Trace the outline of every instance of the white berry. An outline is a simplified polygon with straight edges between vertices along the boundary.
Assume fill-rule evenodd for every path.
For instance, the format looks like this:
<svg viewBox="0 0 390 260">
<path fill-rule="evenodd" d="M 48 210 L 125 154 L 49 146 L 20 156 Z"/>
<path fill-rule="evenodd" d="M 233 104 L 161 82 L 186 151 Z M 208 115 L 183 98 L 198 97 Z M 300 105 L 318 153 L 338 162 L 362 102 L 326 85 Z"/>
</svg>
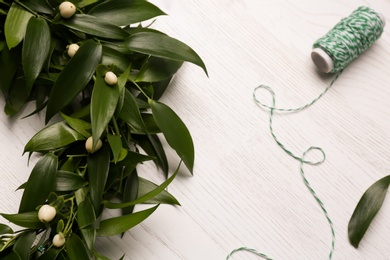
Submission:
<svg viewBox="0 0 390 260">
<path fill-rule="evenodd" d="M 117 83 L 118 79 L 117 77 L 113 72 L 109 71 L 105 74 L 104 80 L 105 78 L 105 82 L 109 85 L 115 85 Z"/>
<path fill-rule="evenodd" d="M 71 57 L 73 57 L 78 50 L 79 49 L 79 45 L 75 44 L 72 44 L 68 45 L 68 47 L 67 54 Z"/>
<path fill-rule="evenodd" d="M 102 141 L 99 139 L 95 147 L 95 149 L 92 149 L 93 144 L 93 140 L 92 136 L 90 137 L 86 140 L 85 147 L 87 151 L 87 152 L 92 153 L 98 151 L 102 146 Z"/>
<path fill-rule="evenodd" d="M 56 214 L 56 209 L 52 206 L 48 205 L 44 205 L 39 209 L 38 214 L 38 219 L 42 222 L 49 222 L 53 220 L 55 218 Z"/>
<path fill-rule="evenodd" d="M 52 242 L 54 247 L 58 247 L 57 248 L 61 247 L 65 244 L 66 240 L 63 234 L 61 233 L 57 234 L 53 237 L 53 238 Z"/>
<path fill-rule="evenodd" d="M 59 9 L 60 15 L 64 18 L 68 18 L 72 17 L 75 13 L 76 12 L 76 8 L 74 4 L 68 1 L 65 1 L 60 4 Z"/>
</svg>

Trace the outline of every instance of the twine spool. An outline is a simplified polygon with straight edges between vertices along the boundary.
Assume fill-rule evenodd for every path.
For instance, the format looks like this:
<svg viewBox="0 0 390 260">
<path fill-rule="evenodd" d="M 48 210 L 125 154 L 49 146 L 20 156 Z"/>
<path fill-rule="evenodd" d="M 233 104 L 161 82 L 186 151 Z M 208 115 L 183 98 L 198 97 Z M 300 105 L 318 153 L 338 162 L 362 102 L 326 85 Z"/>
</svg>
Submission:
<svg viewBox="0 0 390 260">
<path fill-rule="evenodd" d="M 313 49 L 311 56 L 314 63 L 320 71 L 327 73 L 332 72 L 332 73 L 342 71 L 348 64 L 365 51 L 381 36 L 385 23 L 383 15 L 366 6 L 361 6 L 354 11 L 351 15 L 343 19 L 337 24 L 325 35 L 313 43 Z"/>
</svg>

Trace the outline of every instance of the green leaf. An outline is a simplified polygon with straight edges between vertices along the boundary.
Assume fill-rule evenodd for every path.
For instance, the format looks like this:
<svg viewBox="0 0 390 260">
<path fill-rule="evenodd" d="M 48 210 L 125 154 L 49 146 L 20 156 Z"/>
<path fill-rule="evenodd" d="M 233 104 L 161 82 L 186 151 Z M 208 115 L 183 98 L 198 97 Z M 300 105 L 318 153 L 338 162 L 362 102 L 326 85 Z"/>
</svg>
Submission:
<svg viewBox="0 0 390 260">
<path fill-rule="evenodd" d="M 154 134 L 155 135 L 147 135 L 149 136 L 141 135 L 135 136 L 136 139 L 138 143 L 145 152 L 150 156 L 155 157 L 154 162 L 155 162 L 157 166 L 161 168 L 165 176 L 168 177 L 169 166 L 168 163 L 166 155 L 162 144 L 158 136 Z"/>
<path fill-rule="evenodd" d="M 36 79 L 43 68 L 49 54 L 51 42 L 51 38 L 49 26 L 43 18 L 39 18 L 31 17 L 28 23 L 25 38 L 23 44 L 22 55 L 22 59 L 23 69 L 25 73 L 26 85 L 29 93 Z"/>
<path fill-rule="evenodd" d="M 132 201 L 136 199 L 138 195 L 139 179 L 136 169 L 126 178 L 125 183 L 125 185 L 123 191 L 122 202 L 124 203 Z M 134 205 L 130 205 L 132 206 L 122 208 L 122 215 L 130 214 L 133 213 L 134 207 Z"/>
<path fill-rule="evenodd" d="M 194 158 L 194 147 L 193 143 L 192 138 L 186 126 L 173 110 L 164 104 L 150 99 L 149 103 L 152 109 L 153 115 L 159 128 L 160 128 L 166 139 L 169 145 L 174 149 L 190 171 L 193 174 Z"/>
<path fill-rule="evenodd" d="M 93 250 L 94 248 L 94 244 L 96 236 L 96 230 L 92 228 L 88 228 L 87 226 L 91 224 L 96 220 L 95 213 L 94 209 L 92 204 L 88 198 L 85 199 L 85 200 L 78 205 L 78 209 L 77 220 L 81 232 L 89 250 Z"/>
<path fill-rule="evenodd" d="M 84 243 L 76 234 L 72 233 L 66 242 L 66 246 L 65 247 L 68 254 L 68 259 L 90 259 L 87 248 L 86 247 Z"/>
<path fill-rule="evenodd" d="M 43 151 L 51 151 L 63 147 L 72 143 L 79 140 L 85 140 L 85 137 L 80 134 L 72 129 L 64 122 L 59 122 L 48 126 L 40 131 L 32 137 L 25 147 L 24 152 Z"/>
<path fill-rule="evenodd" d="M 95 69 L 101 58 L 102 54 L 102 46 L 92 40 L 86 40 L 81 46 L 62 71 L 53 87 L 49 97 L 46 115 L 46 123 L 58 112 L 70 103 L 84 88 L 93 76 Z"/>
<path fill-rule="evenodd" d="M 15 232 L 10 227 L 4 224 L 0 224 L 0 235 L 8 234 L 12 234 Z"/>
<path fill-rule="evenodd" d="M 18 45 L 24 38 L 26 32 L 27 24 L 29 20 L 33 15 L 22 7 L 15 3 L 12 3 L 11 7 L 8 13 L 4 26 L 4 30 L 7 44 L 9 49 L 11 49 Z"/>
<path fill-rule="evenodd" d="M 112 209 L 119 208 L 123 208 L 138 204 L 143 203 L 153 198 L 162 192 L 163 192 L 166 187 L 170 184 L 177 175 L 179 171 L 181 163 L 181 161 L 173 175 L 165 181 L 165 182 L 158 186 L 156 185 L 154 189 L 139 197 L 135 200 L 128 202 L 123 203 L 119 203 L 105 202 L 105 206 Z"/>
<path fill-rule="evenodd" d="M 34 242 L 36 237 L 36 232 L 34 231 L 25 231 L 27 232 L 23 232 L 17 240 L 13 248 L 13 251 L 18 255 L 20 260 L 29 260 L 30 258 L 30 249 Z"/>
<path fill-rule="evenodd" d="M 125 158 L 117 163 L 118 166 L 137 165 L 136 164 L 146 161 L 156 159 L 153 157 L 149 156 L 138 153 L 139 152 L 128 151 L 128 152 Z"/>
<path fill-rule="evenodd" d="M 144 203 L 157 204 L 162 203 L 160 204 L 180 205 L 180 204 L 174 196 L 170 194 L 167 190 L 163 190 L 159 194 L 148 200 L 143 202 Z M 144 196 L 150 192 L 158 188 L 158 185 L 148 180 L 141 177 L 139 178 L 139 182 L 138 197 L 140 198 Z"/>
<path fill-rule="evenodd" d="M 119 27 L 113 24 L 96 17 L 90 15 L 82 14 L 75 14 L 72 18 L 66 19 L 62 19 L 58 24 L 62 24 L 71 29 L 95 36 L 105 38 L 117 40 L 124 40 L 129 34 L 125 31 Z"/>
<path fill-rule="evenodd" d="M 367 190 L 363 195 L 357 205 L 349 222 L 348 229 L 348 234 L 350 243 L 357 249 L 360 242 L 370 225 L 373 220 L 380 209 L 386 196 L 387 191 L 390 184 L 390 175 L 379 180 L 372 185 Z"/>
<path fill-rule="evenodd" d="M 63 249 L 61 247 L 60 249 L 58 248 L 52 247 L 42 255 L 39 258 L 39 260 L 49 260 L 58 259 L 57 257 Z"/>
<path fill-rule="evenodd" d="M 94 153 L 89 155 L 88 160 L 88 170 L 90 191 L 91 201 L 94 208 L 96 215 L 99 215 L 100 207 L 103 197 L 102 197 L 106 183 L 108 175 L 110 162 L 110 152 L 109 148 L 104 144 L 103 147 L 98 151 Z"/>
<path fill-rule="evenodd" d="M 118 83 L 117 81 L 118 88 L 120 93 L 123 93 L 124 90 L 131 70 L 131 65 L 132 64 L 128 65 L 126 69 L 118 78 Z"/>
<path fill-rule="evenodd" d="M 1 75 L 0 80 L 0 88 L 6 97 L 9 94 L 11 85 L 13 81 L 15 75 L 18 69 L 19 64 L 21 59 L 21 46 L 19 46 L 10 50 L 9 50 L 7 46 L 4 46 L 4 48 L 1 53 L 0 66 Z"/>
<path fill-rule="evenodd" d="M 97 231 L 97 236 L 112 236 L 120 234 L 130 229 L 143 221 L 153 213 L 157 209 L 158 205 L 157 205 L 149 209 L 126 215 L 112 218 L 101 221 L 99 229 Z"/>
<path fill-rule="evenodd" d="M 143 65 L 140 70 L 137 76 L 136 81 L 151 82 L 156 82 L 164 80 L 169 78 L 177 72 L 184 62 L 180 61 L 160 58 L 156 57 L 150 57 Z"/>
<path fill-rule="evenodd" d="M 124 54 L 123 53 L 111 48 L 107 47 L 108 46 L 103 46 L 102 64 L 109 66 L 115 65 L 116 67 L 122 71 L 125 71 L 128 66 L 130 62 L 130 61 L 129 57 Z"/>
<path fill-rule="evenodd" d="M 112 260 L 110 258 L 106 257 L 95 251 L 94 254 L 95 259 L 98 260 Z"/>
<path fill-rule="evenodd" d="M 97 76 L 91 98 L 91 116 L 92 134 L 94 142 L 93 147 L 94 147 L 109 123 L 114 113 L 119 99 L 120 93 L 117 84 L 111 86 L 107 85 L 103 77 Z"/>
<path fill-rule="evenodd" d="M 122 142 L 121 137 L 117 135 L 113 135 L 109 133 L 108 132 L 107 137 L 108 141 L 112 151 L 113 155 L 114 164 L 115 162 L 116 164 L 119 158 L 120 154 L 120 153 L 123 148 L 122 146 Z"/>
<path fill-rule="evenodd" d="M 66 121 L 69 126 L 82 135 L 86 138 L 90 137 L 91 135 L 91 125 L 90 123 L 80 119 L 71 117 L 61 113 L 62 118 Z"/>
<path fill-rule="evenodd" d="M 38 220 L 38 213 L 37 211 L 33 211 L 31 212 L 26 212 L 18 214 L 1 214 L 2 217 L 16 225 L 27 228 L 33 229 L 37 229 L 44 228 L 44 224 Z"/>
<path fill-rule="evenodd" d="M 180 61 L 187 61 L 197 65 L 201 67 L 207 75 L 207 70 L 204 63 L 197 53 L 194 50 L 184 43 L 176 39 L 170 37 L 166 35 L 158 33 L 146 32 L 141 32 L 139 33 L 133 34 L 126 39 L 125 42 L 126 47 L 130 50 L 133 51 L 158 57 Z"/>
<path fill-rule="evenodd" d="M 26 184 L 20 204 L 19 213 L 27 212 L 32 211 L 38 206 L 44 204 L 48 196 L 54 187 L 57 172 L 58 162 L 58 158 L 53 154 L 47 153 L 38 161 L 34 167 Z"/>
<path fill-rule="evenodd" d="M 72 172 L 64 171 L 58 171 L 56 178 L 54 191 L 72 191 L 77 190 L 83 187 L 86 183 L 85 179 L 79 175 L 76 174 Z"/>
<path fill-rule="evenodd" d="M 118 0 L 114 1 L 106 1 L 92 8 L 89 12 L 89 14 L 105 20 L 115 25 L 120 26 L 130 25 L 130 24 L 144 21 L 160 15 L 166 15 L 159 8 L 152 4 L 144 0 Z"/>
<path fill-rule="evenodd" d="M 29 8 L 37 12 L 46 14 L 53 15 L 54 13 L 54 11 L 52 7 L 50 6 L 49 1 L 45 1 L 27 0 L 23 0 L 23 4 Z"/>
<path fill-rule="evenodd" d="M 7 97 L 6 98 L 6 105 L 4 109 L 5 113 L 10 116 L 14 115 L 15 114 L 20 111 L 20 110 L 26 102 L 29 94 L 26 85 L 26 83 L 23 77 L 23 73 L 20 68 L 18 70 L 15 77 L 10 86 L 9 92 Z"/>
<path fill-rule="evenodd" d="M 147 129 L 145 125 L 141 116 L 139 108 L 137 102 L 135 98 L 129 90 L 125 89 L 125 95 L 123 104 L 122 109 L 119 116 L 123 121 L 129 124 L 131 128 L 133 128 L 136 132 L 147 133 Z"/>
</svg>

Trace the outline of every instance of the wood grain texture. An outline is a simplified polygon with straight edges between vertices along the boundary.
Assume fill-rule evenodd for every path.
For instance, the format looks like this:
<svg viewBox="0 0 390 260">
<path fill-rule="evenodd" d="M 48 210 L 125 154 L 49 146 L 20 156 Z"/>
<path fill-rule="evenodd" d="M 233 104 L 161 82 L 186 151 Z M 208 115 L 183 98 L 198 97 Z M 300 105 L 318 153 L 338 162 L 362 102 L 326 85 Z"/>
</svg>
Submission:
<svg viewBox="0 0 390 260">
<path fill-rule="evenodd" d="M 168 190 L 181 202 L 181 207 L 162 206 L 146 221 L 125 234 L 124 238 L 114 237 L 98 240 L 97 245 L 103 254 L 117 260 L 125 253 L 125 259 L 143 260 L 166 259 L 205 260 L 224 259 L 231 250 L 241 246 L 253 247 L 275 259 L 327 259 L 331 241 L 330 229 L 321 210 L 303 184 L 299 171 L 299 163 L 284 153 L 275 143 L 270 134 L 268 124 L 268 112 L 257 107 L 252 99 L 253 89 L 260 84 L 270 85 L 276 93 L 278 107 L 299 107 L 318 96 L 330 82 L 333 77 L 320 74 L 310 60 L 311 44 L 360 5 L 368 5 L 381 12 L 390 24 L 390 2 L 386 0 L 369 1 L 335 0 L 324 1 L 316 0 L 222 0 L 206 1 L 152 0 L 170 16 L 160 17 L 153 26 L 193 47 L 205 61 L 210 77 L 206 77 L 200 68 L 190 64 L 184 64 L 162 101 L 172 107 L 185 122 L 193 137 L 196 151 L 193 178 L 184 168 Z M 317 104 L 300 113 L 275 115 L 275 133 L 295 154 L 300 154 L 312 145 L 322 147 L 328 156 L 326 162 L 318 167 L 305 166 L 307 177 L 326 207 L 335 225 L 336 241 L 334 259 L 390 259 L 390 200 L 386 199 L 382 208 L 357 250 L 348 244 L 347 231 L 348 220 L 363 192 L 374 182 L 389 173 L 390 121 L 389 103 L 390 95 L 390 28 L 389 23 L 381 38 L 365 53 L 349 65 L 335 85 Z M 44 118 L 9 119 L 2 113 L 0 119 L 1 165 L 0 195 L 2 199 L 0 212 L 16 212 L 22 193 L 13 191 L 26 180 L 34 161 L 27 167 L 27 157 L 21 157 L 24 145 L 30 137 L 43 127 Z M 238 253 L 230 259 L 260 259 L 248 253 Z M 172 170 L 179 160 L 171 150 L 168 154 Z M 145 164 L 140 171 L 144 176 L 151 164 Z M 156 176 L 147 176 L 157 182 L 163 181 Z M 266 94 L 263 101 L 271 101 Z"/>
</svg>

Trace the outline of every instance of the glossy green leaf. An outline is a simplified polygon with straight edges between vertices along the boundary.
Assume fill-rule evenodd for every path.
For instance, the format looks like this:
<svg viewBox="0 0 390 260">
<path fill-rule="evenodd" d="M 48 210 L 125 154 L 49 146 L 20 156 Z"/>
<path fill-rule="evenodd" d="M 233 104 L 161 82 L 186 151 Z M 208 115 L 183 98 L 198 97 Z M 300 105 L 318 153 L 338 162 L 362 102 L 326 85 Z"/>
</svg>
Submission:
<svg viewBox="0 0 390 260">
<path fill-rule="evenodd" d="M 90 137 L 91 135 L 91 125 L 90 123 L 80 119 L 71 117 L 61 113 L 62 118 L 63 118 L 70 127 L 82 135 L 86 138 Z"/>
<path fill-rule="evenodd" d="M 8 225 L 2 224 L 0 222 L 0 235 L 7 234 L 13 234 L 14 232 Z"/>
<path fill-rule="evenodd" d="M 207 75 L 207 70 L 204 63 L 197 53 L 194 50 L 184 43 L 176 39 L 170 37 L 166 35 L 158 33 L 145 32 L 141 32 L 132 35 L 128 37 L 125 41 L 125 45 L 129 50 L 150 55 L 158 57 L 180 61 L 187 61 L 197 65 L 201 67 Z"/>
<path fill-rule="evenodd" d="M 368 188 L 361 198 L 355 209 L 353 214 L 349 222 L 348 229 L 348 234 L 350 243 L 356 248 L 358 247 L 360 242 L 370 225 L 373 220 L 380 209 L 386 196 L 387 191 L 390 184 L 390 175 L 381 179 Z"/>
<path fill-rule="evenodd" d="M 158 186 L 156 185 L 154 189 L 146 193 L 134 200 L 129 202 L 119 203 L 105 202 L 105 206 L 108 208 L 113 208 L 111 209 L 118 208 L 123 208 L 138 204 L 143 203 L 153 198 L 159 194 L 164 191 L 164 190 L 173 180 L 177 175 L 179 171 L 181 163 L 180 163 L 173 175 L 160 185 Z"/>
<path fill-rule="evenodd" d="M 154 134 L 161 133 L 161 129 L 158 126 L 154 117 L 151 113 L 142 113 L 141 116 L 144 123 L 146 127 L 148 135 L 149 134 Z"/>
<path fill-rule="evenodd" d="M 97 231 L 97 236 L 112 236 L 120 234 L 128 230 L 137 225 L 143 221 L 148 217 L 157 209 L 158 205 L 151 208 L 141 211 L 127 215 L 112 218 L 101 221 L 99 229 Z"/>
<path fill-rule="evenodd" d="M 72 143 L 79 140 L 85 140 L 85 137 L 71 128 L 64 122 L 59 122 L 46 127 L 33 136 L 30 140 L 25 147 L 24 152 L 43 151 L 49 151 L 57 149 L 63 147 Z"/>
<path fill-rule="evenodd" d="M 67 239 L 65 247 L 68 255 L 68 259 L 90 259 L 88 252 L 88 250 L 85 245 L 84 243 L 76 234 L 72 233 L 68 239 Z"/>
<path fill-rule="evenodd" d="M 49 1 L 45 1 L 27 0 L 23 0 L 23 4 L 32 10 L 37 11 L 35 12 L 42 13 L 52 15 L 54 14 L 55 10 L 50 6 Z"/>
<path fill-rule="evenodd" d="M 72 57 L 59 76 L 51 91 L 48 102 L 46 116 L 46 123 L 58 112 L 70 103 L 84 88 L 93 76 L 95 69 L 101 58 L 102 54 L 102 46 L 92 40 L 86 40 L 80 47 L 76 54 Z"/>
<path fill-rule="evenodd" d="M 152 198 L 145 201 L 143 203 L 157 204 L 162 203 L 160 204 L 180 205 L 180 204 L 174 196 L 170 194 L 167 190 L 164 190 Z M 141 198 L 150 192 L 158 188 L 158 185 L 146 179 L 139 177 L 139 182 L 138 197 Z"/>
<path fill-rule="evenodd" d="M 22 233 L 15 243 L 13 250 L 18 256 L 20 260 L 29 260 L 30 258 L 30 249 L 34 242 L 36 237 L 36 232 L 34 231 L 27 231 Z"/>
<path fill-rule="evenodd" d="M 118 166 L 137 165 L 136 164 L 155 159 L 154 157 L 153 157 L 138 153 L 139 152 L 128 151 L 126 157 L 122 160 L 117 163 Z"/>
<path fill-rule="evenodd" d="M 173 77 L 173 76 L 164 80 L 156 82 L 153 82 L 152 85 L 154 90 L 153 97 L 154 100 L 159 100 L 165 92 L 168 87 L 169 86 L 171 81 Z"/>
<path fill-rule="evenodd" d="M 25 74 L 26 85 L 29 93 L 31 90 L 32 86 L 39 74 L 42 70 L 49 54 L 51 42 L 51 38 L 50 31 L 49 27 L 47 23 L 43 18 L 39 18 L 31 17 L 28 23 L 26 32 L 23 44 L 22 55 L 22 63 Z"/>
<path fill-rule="evenodd" d="M 120 93 L 117 84 L 111 86 L 107 85 L 103 77 L 97 76 L 91 98 L 91 118 L 92 134 L 94 142 L 93 146 L 95 146 L 97 142 L 106 128 L 112 117 L 114 113 L 119 99 Z"/>
<path fill-rule="evenodd" d="M 125 71 L 128 66 L 130 62 L 130 61 L 129 57 L 124 54 L 123 53 L 111 48 L 107 47 L 108 46 L 103 46 L 102 64 L 109 66 L 115 65 L 116 67 L 122 71 Z"/>
<path fill-rule="evenodd" d="M 115 1 L 106 1 L 92 8 L 89 12 L 89 14 L 105 20 L 118 26 L 130 25 L 130 24 L 144 21 L 160 15 L 166 15 L 159 8 L 152 4 L 144 0 L 117 0 Z"/>
<path fill-rule="evenodd" d="M 55 184 L 56 177 L 58 164 L 58 157 L 51 153 L 47 153 L 37 162 L 32 171 L 26 184 L 20 204 L 19 213 L 27 212 L 32 211 L 38 206 L 44 204 L 48 196 L 53 189 Z"/>
<path fill-rule="evenodd" d="M 117 81 L 119 92 L 122 93 L 123 93 L 124 90 L 127 82 L 128 81 L 128 77 L 130 73 L 131 69 L 131 65 L 132 64 L 128 65 L 126 69 L 118 78 L 118 83 Z"/>
<path fill-rule="evenodd" d="M 80 8 L 90 5 L 94 4 L 95 3 L 99 2 L 99 0 L 79 0 L 78 2 L 77 0 L 76 6 Z"/>
<path fill-rule="evenodd" d="M 140 70 L 137 76 L 136 81 L 151 82 L 156 82 L 164 80 L 169 78 L 177 72 L 184 62 L 180 61 L 155 57 L 150 57 L 144 64 Z"/>
<path fill-rule="evenodd" d="M 95 251 L 94 254 L 95 259 L 98 260 L 112 260 L 110 258 L 106 257 Z"/>
<path fill-rule="evenodd" d="M 19 46 L 10 50 L 9 50 L 7 46 L 4 46 L 4 48 L 1 53 L 0 66 L 1 75 L 0 80 L 0 88 L 1 90 L 4 94 L 6 96 L 9 94 L 11 85 L 13 81 L 15 75 L 18 69 L 19 64 L 21 59 L 21 46 Z"/>
<path fill-rule="evenodd" d="M 134 131 L 143 133 L 147 133 L 147 130 L 142 118 L 140 112 L 138 105 L 135 98 L 129 90 L 125 89 L 125 94 L 123 106 L 121 112 L 119 116 L 123 121 L 129 124 L 132 129 L 134 129 Z"/>
<path fill-rule="evenodd" d="M 144 135 L 140 135 L 135 137 L 142 149 L 150 156 L 155 157 L 154 162 L 155 162 L 157 166 L 161 168 L 165 176 L 168 177 L 169 166 L 168 163 L 166 155 L 162 144 L 158 136 L 156 135 L 147 135 L 149 136 Z"/>
<path fill-rule="evenodd" d="M 54 190 L 57 191 L 70 191 L 77 190 L 83 187 L 86 183 L 85 179 L 79 175 L 72 172 L 64 171 L 58 171 L 56 178 Z"/>
<path fill-rule="evenodd" d="M 113 135 L 109 133 L 108 132 L 107 137 L 108 141 L 112 151 L 113 155 L 113 159 L 114 163 L 118 162 L 119 157 L 122 149 L 123 149 L 122 145 L 122 141 L 120 136 L 116 135 Z"/>
<path fill-rule="evenodd" d="M 33 229 L 37 229 L 44 228 L 44 224 L 38 220 L 38 211 L 33 211 L 31 212 L 26 212 L 18 214 L 1 214 L 2 217 L 16 225 L 27 228 Z"/>
<path fill-rule="evenodd" d="M 50 260 L 57 259 L 57 257 L 63 249 L 61 247 L 61 249 L 53 247 L 52 246 L 49 250 L 45 251 L 45 253 L 39 257 L 39 260 Z"/>
<path fill-rule="evenodd" d="M 11 7 L 8 13 L 4 26 L 4 30 L 7 44 L 9 49 L 11 49 L 18 45 L 24 38 L 26 32 L 27 24 L 29 20 L 33 15 L 22 7 L 16 3 L 12 3 Z"/>
<path fill-rule="evenodd" d="M 4 109 L 4 111 L 7 115 L 11 116 L 19 112 L 26 102 L 29 94 L 26 85 L 26 83 L 23 77 L 23 73 L 21 69 L 18 69 L 14 79 L 11 84 L 10 87 L 8 95 L 6 98 L 6 105 Z"/>
<path fill-rule="evenodd" d="M 139 178 L 136 169 L 126 178 L 125 183 L 125 185 L 123 190 L 122 201 L 124 203 L 129 202 L 134 200 L 138 197 L 138 193 L 139 181 L 138 183 Z M 130 205 L 130 206 L 122 208 L 122 215 L 125 215 L 133 213 L 134 207 L 134 205 Z"/>
<path fill-rule="evenodd" d="M 88 160 L 88 170 L 90 191 L 91 201 L 94 208 L 96 214 L 99 215 L 100 207 L 103 197 L 102 197 L 106 183 L 109 170 L 110 160 L 110 151 L 108 146 L 104 145 L 99 151 L 89 155 Z"/>
<path fill-rule="evenodd" d="M 71 29 L 102 38 L 105 38 L 117 40 L 124 40 L 128 35 L 128 33 L 119 27 L 111 23 L 90 15 L 82 14 L 75 14 L 72 18 L 68 19 L 63 19 L 58 23 L 62 24 Z"/>
<path fill-rule="evenodd" d="M 186 126 L 173 110 L 166 105 L 162 103 L 153 100 L 149 100 L 149 103 L 152 109 L 153 115 L 159 128 L 160 128 L 164 135 L 168 143 L 177 153 L 183 161 L 192 174 L 193 171 L 194 161 L 194 147 L 193 143 L 192 138 Z"/>
<path fill-rule="evenodd" d="M 92 228 L 88 228 L 87 226 L 91 224 L 96 220 L 95 213 L 94 209 L 92 204 L 88 198 L 85 199 L 85 200 L 78 205 L 78 209 L 77 220 L 81 232 L 89 250 L 93 250 L 94 248 L 94 244 L 96 236 L 96 230 Z"/>
</svg>

